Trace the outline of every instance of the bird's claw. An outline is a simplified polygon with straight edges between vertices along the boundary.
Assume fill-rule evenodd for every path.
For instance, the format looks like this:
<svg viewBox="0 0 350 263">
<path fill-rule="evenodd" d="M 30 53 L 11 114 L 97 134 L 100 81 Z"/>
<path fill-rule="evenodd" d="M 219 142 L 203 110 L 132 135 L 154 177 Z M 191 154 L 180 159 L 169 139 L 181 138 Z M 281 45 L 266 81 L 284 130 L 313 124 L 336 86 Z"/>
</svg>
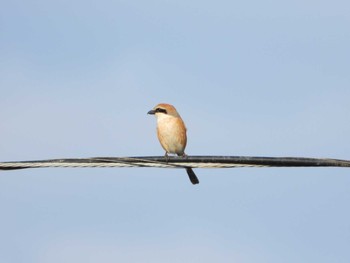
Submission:
<svg viewBox="0 0 350 263">
<path fill-rule="evenodd" d="M 169 159 L 168 153 L 166 152 L 164 156 L 165 158 L 166 163 L 168 163 Z"/>
</svg>

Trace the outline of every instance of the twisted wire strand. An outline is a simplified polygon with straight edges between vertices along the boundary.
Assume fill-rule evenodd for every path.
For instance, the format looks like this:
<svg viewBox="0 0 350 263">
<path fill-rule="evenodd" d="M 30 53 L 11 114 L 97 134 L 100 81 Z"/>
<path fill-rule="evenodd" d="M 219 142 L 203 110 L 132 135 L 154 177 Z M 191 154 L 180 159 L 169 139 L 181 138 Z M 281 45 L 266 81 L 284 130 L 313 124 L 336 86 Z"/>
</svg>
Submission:
<svg viewBox="0 0 350 263">
<path fill-rule="evenodd" d="M 47 168 L 51 167 L 74 168 L 82 168 L 93 167 L 97 168 L 108 167 L 142 167 L 165 168 L 225 168 L 248 167 L 350 167 L 350 160 L 344 160 L 324 158 L 287 157 L 261 157 L 239 156 L 189 156 L 185 158 L 179 157 L 170 157 L 167 162 L 163 156 L 145 156 L 141 157 L 104 157 L 82 158 L 52 159 L 44 160 L 9 162 L 0 162 L 0 170 L 14 170 L 32 168 Z"/>
</svg>

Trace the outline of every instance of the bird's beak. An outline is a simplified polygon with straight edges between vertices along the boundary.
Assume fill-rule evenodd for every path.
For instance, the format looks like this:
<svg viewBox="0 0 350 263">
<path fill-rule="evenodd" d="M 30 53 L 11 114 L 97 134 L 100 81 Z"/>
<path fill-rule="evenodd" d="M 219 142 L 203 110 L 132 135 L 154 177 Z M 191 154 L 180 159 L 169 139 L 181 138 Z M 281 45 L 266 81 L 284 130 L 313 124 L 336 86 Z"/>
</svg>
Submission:
<svg viewBox="0 0 350 263">
<path fill-rule="evenodd" d="M 153 114 L 155 114 L 155 110 L 150 110 L 150 112 L 149 110 L 147 114 L 155 115 Z"/>
</svg>

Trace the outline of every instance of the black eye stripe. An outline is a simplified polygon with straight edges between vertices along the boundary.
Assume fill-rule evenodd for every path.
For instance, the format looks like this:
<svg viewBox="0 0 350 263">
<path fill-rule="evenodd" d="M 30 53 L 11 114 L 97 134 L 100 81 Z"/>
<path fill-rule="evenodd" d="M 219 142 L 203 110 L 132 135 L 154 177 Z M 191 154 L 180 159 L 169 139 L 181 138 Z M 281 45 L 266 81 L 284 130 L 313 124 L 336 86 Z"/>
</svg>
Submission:
<svg viewBox="0 0 350 263">
<path fill-rule="evenodd" d="M 166 110 L 161 108 L 158 108 L 154 111 L 167 114 L 167 111 Z"/>
</svg>

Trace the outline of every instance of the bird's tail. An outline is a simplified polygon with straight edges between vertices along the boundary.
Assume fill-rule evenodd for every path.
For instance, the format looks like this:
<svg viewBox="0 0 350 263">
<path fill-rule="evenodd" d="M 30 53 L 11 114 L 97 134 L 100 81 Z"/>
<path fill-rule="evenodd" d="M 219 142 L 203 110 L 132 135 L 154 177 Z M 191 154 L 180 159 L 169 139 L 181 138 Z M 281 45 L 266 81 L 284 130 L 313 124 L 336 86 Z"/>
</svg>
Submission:
<svg viewBox="0 0 350 263">
<path fill-rule="evenodd" d="M 193 168 L 186 168 L 186 171 L 192 184 L 199 184 L 199 181 L 196 175 L 192 169 Z"/>
</svg>

